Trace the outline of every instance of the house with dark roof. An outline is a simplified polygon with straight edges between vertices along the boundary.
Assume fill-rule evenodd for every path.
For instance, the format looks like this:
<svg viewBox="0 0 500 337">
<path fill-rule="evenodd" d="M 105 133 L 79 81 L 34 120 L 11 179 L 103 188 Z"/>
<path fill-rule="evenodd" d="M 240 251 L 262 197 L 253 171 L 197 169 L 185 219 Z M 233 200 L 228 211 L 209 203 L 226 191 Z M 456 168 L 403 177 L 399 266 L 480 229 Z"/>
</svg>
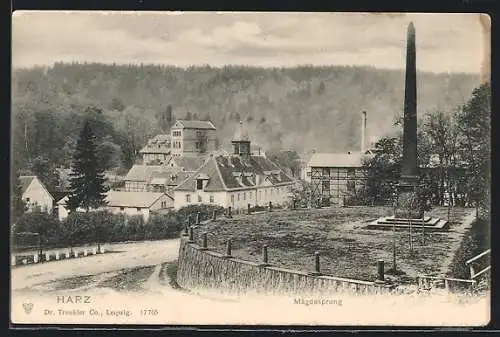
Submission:
<svg viewBox="0 0 500 337">
<path fill-rule="evenodd" d="M 27 211 L 30 212 L 35 210 L 39 210 L 43 212 L 52 213 L 54 205 L 54 198 L 41 181 L 35 176 L 20 176 L 19 180 L 21 185 L 22 200 L 26 203 Z"/>
<path fill-rule="evenodd" d="M 190 120 L 177 120 L 171 129 L 171 152 L 173 157 L 194 157 L 207 154 L 216 150 L 216 129 L 212 122 L 208 121 Z"/>
<path fill-rule="evenodd" d="M 251 143 L 241 121 L 233 139 L 233 153 L 229 155 L 212 153 L 201 167 L 193 174 L 174 189 L 174 205 L 176 209 L 192 204 L 216 204 L 223 207 L 231 207 L 235 209 L 246 209 L 248 205 L 255 206 L 261 206 L 268 205 L 270 201 L 275 205 L 281 205 L 287 203 L 289 199 L 291 188 L 294 183 L 293 179 L 274 163 L 264 156 L 251 154 Z"/>
</svg>

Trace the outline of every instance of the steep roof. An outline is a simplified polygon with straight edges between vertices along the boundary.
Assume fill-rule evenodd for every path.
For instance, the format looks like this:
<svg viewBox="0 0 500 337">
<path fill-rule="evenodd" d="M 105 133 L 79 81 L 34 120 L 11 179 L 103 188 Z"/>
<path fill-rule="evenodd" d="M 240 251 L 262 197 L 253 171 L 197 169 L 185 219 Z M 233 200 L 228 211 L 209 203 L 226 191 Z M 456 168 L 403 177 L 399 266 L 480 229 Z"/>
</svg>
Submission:
<svg viewBox="0 0 500 337">
<path fill-rule="evenodd" d="M 169 172 L 153 172 L 151 179 L 151 184 L 174 185 L 178 185 L 189 177 L 191 173 L 181 171 L 177 169 L 172 168 Z"/>
<path fill-rule="evenodd" d="M 289 184 L 294 181 L 275 164 L 267 158 L 260 156 L 250 156 L 247 161 L 238 156 L 226 156 L 221 155 L 210 157 L 206 163 L 202 166 L 191 176 L 174 189 L 184 191 L 195 191 L 196 185 L 196 179 L 200 176 L 209 178 L 205 190 L 208 192 L 223 191 L 235 189 L 242 189 L 255 187 L 261 184 L 266 180 L 275 185 Z"/>
<path fill-rule="evenodd" d="M 27 189 L 31 183 L 35 178 L 35 176 L 21 176 L 19 177 L 21 188 L 21 193 L 23 194 Z"/>
<path fill-rule="evenodd" d="M 206 158 L 202 157 L 172 157 L 171 161 L 172 161 L 178 166 L 183 168 L 187 171 L 196 171 L 206 160 Z"/>
<path fill-rule="evenodd" d="M 178 123 L 181 127 L 185 129 L 207 129 L 216 130 L 216 129 L 212 122 L 208 121 L 192 120 L 177 120 L 175 124 L 174 125 L 175 128 Z"/>
<path fill-rule="evenodd" d="M 29 175 L 31 176 L 20 176 L 19 178 L 22 192 L 20 193 L 24 194 L 33 181 L 36 179 L 45 191 L 49 194 L 52 199 L 54 199 L 54 198 L 42 181 L 35 176 Z"/>
<path fill-rule="evenodd" d="M 354 168 L 358 167 L 362 167 L 362 162 L 363 158 L 370 154 L 366 154 L 359 152 L 353 152 L 349 153 L 316 153 L 312 155 L 307 166 L 312 167 L 350 167 Z"/>
</svg>

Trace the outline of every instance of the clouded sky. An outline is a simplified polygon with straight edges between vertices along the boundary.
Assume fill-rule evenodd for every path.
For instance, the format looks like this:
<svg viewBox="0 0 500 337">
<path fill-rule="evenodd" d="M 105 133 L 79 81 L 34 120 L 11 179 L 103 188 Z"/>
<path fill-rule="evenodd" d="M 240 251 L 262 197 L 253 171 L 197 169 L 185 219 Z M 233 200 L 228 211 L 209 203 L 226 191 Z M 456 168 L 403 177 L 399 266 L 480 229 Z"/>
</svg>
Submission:
<svg viewBox="0 0 500 337">
<path fill-rule="evenodd" d="M 153 63 L 183 66 L 206 64 L 217 66 L 228 64 L 243 64 L 261 66 L 291 66 L 303 64 L 324 65 L 369 65 L 377 67 L 404 69 L 406 28 L 410 20 L 414 22 L 416 30 L 417 58 L 417 68 L 424 71 L 479 73 L 485 47 L 484 35 L 478 14 L 394 14 L 390 15 L 326 13 L 212 13 L 190 12 L 186 13 L 144 12 L 15 12 L 12 21 L 12 61 L 14 67 L 26 67 L 34 65 L 50 65 L 57 61 L 79 61 L 115 63 Z"/>
</svg>

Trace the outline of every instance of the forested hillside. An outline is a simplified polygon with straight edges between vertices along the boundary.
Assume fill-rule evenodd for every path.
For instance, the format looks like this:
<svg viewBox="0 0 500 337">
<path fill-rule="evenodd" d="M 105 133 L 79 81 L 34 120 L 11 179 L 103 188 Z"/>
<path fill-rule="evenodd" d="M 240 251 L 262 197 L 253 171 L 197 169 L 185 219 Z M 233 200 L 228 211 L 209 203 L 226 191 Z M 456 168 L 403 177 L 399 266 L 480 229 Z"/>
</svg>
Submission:
<svg viewBox="0 0 500 337">
<path fill-rule="evenodd" d="M 277 149 L 304 151 L 341 151 L 359 148 L 360 112 L 366 109 L 368 116 L 368 135 L 382 135 L 390 130 L 394 116 L 402 110 L 404 93 L 404 72 L 363 67 L 334 66 L 320 67 L 275 68 L 271 69 L 237 66 L 214 68 L 207 66 L 184 69 L 166 66 L 143 65 L 65 64 L 57 63 L 51 68 L 18 69 L 13 71 L 13 157 L 17 167 L 27 168 L 29 160 L 47 161 L 54 165 L 69 165 L 73 147 L 85 116 L 90 116 L 97 136 L 100 140 L 102 159 L 109 166 L 123 165 L 125 169 L 133 163 L 135 154 L 144 144 L 148 137 L 169 128 L 163 122 L 166 111 L 171 107 L 174 118 L 210 119 L 218 129 L 218 135 L 222 143 L 229 141 L 238 120 L 247 122 L 253 139 L 266 150 Z M 479 76 L 464 74 L 440 74 L 420 73 L 418 79 L 418 100 L 419 114 L 438 109 L 450 111 L 468 100 L 474 87 L 479 84 Z"/>
</svg>

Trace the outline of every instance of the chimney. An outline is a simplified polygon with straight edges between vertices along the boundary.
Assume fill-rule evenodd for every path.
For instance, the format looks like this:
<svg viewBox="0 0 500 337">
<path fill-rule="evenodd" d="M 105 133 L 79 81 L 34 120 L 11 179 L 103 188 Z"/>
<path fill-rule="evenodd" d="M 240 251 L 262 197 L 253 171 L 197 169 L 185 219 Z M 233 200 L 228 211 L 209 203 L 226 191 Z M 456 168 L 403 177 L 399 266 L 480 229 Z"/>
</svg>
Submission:
<svg viewBox="0 0 500 337">
<path fill-rule="evenodd" d="M 364 153 L 366 149 L 365 150 L 366 140 L 366 122 L 367 118 L 366 115 L 366 111 L 362 111 L 361 118 L 362 116 L 361 131 L 361 152 Z"/>
</svg>

